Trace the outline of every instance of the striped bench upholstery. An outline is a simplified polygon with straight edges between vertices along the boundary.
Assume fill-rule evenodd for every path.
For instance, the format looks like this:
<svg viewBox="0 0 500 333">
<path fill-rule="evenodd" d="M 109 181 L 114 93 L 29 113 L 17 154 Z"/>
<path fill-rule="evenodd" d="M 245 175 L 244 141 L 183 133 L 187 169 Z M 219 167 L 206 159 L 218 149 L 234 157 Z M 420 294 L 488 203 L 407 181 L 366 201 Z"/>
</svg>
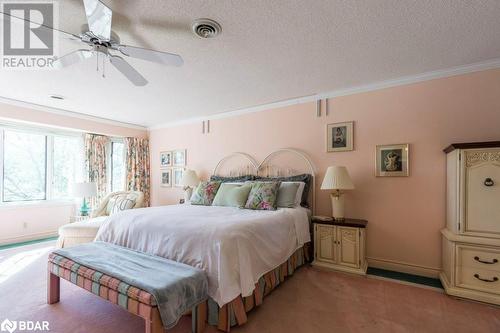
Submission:
<svg viewBox="0 0 500 333">
<path fill-rule="evenodd" d="M 48 273 L 49 277 L 48 286 L 48 303 L 52 304 L 59 301 L 59 278 L 62 278 L 114 304 L 118 305 L 132 314 L 142 317 L 146 320 L 145 333 L 157 333 L 164 332 L 155 298 L 148 292 L 130 285 L 116 278 L 79 264 L 69 259 L 51 252 L 48 258 Z M 206 326 L 207 308 L 207 303 L 205 302 L 194 308 L 192 312 L 192 328 L 193 332 L 202 332 Z"/>
</svg>

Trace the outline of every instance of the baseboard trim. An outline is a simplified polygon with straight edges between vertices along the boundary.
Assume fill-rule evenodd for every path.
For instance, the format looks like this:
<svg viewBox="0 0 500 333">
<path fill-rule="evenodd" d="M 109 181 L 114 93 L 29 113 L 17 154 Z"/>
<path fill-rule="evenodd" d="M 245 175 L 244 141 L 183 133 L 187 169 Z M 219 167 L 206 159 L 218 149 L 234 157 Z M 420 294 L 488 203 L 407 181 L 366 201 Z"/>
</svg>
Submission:
<svg viewBox="0 0 500 333">
<path fill-rule="evenodd" d="M 436 268 L 418 265 L 403 262 L 384 259 L 368 257 L 368 266 L 371 267 L 387 270 L 405 273 L 409 274 L 422 276 L 432 278 L 438 278 L 441 271 L 440 269 Z"/>
<path fill-rule="evenodd" d="M 42 239 L 54 237 L 58 236 L 58 232 L 57 230 L 53 230 L 48 232 L 38 233 L 17 237 L 2 239 L 0 239 L 0 247 L 3 246 L 11 245 L 21 243 L 33 241 Z"/>
<path fill-rule="evenodd" d="M 405 285 L 417 287 L 425 289 L 432 290 L 437 292 L 444 293 L 444 289 L 426 285 L 424 284 L 402 280 L 385 277 L 371 274 L 367 274 L 367 277 L 373 279 L 388 281 Z"/>
</svg>

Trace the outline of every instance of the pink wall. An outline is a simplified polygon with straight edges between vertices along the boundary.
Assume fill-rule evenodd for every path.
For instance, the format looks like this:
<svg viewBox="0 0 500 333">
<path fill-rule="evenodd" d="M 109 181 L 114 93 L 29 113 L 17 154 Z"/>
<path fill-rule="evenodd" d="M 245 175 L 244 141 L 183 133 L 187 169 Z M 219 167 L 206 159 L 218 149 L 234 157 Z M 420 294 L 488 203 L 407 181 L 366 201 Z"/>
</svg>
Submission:
<svg viewBox="0 0 500 333">
<path fill-rule="evenodd" d="M 289 147 L 298 148 L 308 153 L 318 169 L 317 214 L 328 214 L 330 210 L 328 192 L 319 190 L 319 186 L 328 165 L 346 165 L 357 188 L 348 194 L 346 208 L 348 217 L 369 219 L 367 254 L 370 258 L 436 270 L 440 268 L 440 230 L 445 224 L 445 155 L 441 149 L 454 142 L 500 140 L 500 70 L 486 71 L 337 98 L 330 100 L 330 116 L 317 118 L 315 112 L 315 102 L 211 121 L 211 134 L 202 135 L 200 123 L 150 131 L 152 154 L 152 205 L 175 203 L 183 195 L 179 188 L 163 188 L 159 186 L 159 151 L 187 148 L 187 165 L 207 177 L 219 159 L 232 152 L 239 151 L 249 153 L 258 161 L 277 148 Z M 394 178 L 378 178 L 374 176 L 375 148 L 376 144 L 391 144 L 410 143 L 410 177 Z M 325 124 L 355 120 L 355 150 L 351 152 L 325 153 Z"/>
<path fill-rule="evenodd" d="M 107 135 L 113 136 L 147 137 L 147 133 L 146 129 L 127 127 L 105 122 L 96 121 L 79 118 L 47 112 L 40 111 L 23 107 L 0 103 L 0 118 L 2 119 L 32 123 L 36 125 L 46 125 L 61 128 L 80 130 L 80 131 Z"/>
<path fill-rule="evenodd" d="M 11 243 L 33 239 L 57 235 L 57 231 L 60 226 L 69 223 L 71 215 L 73 215 L 75 210 L 75 205 L 70 202 L 41 202 L 39 203 L 30 203 L 15 205 L 8 205 L 0 206 L 0 244 Z M 114 136 L 127 136 L 146 137 L 148 134 L 146 130 L 132 128 L 106 123 L 66 116 L 10 105 L 0 103 L 0 118 L 10 121 L 24 122 L 36 125 L 44 125 L 76 130 L 84 132 L 89 132 L 109 135 Z"/>
</svg>

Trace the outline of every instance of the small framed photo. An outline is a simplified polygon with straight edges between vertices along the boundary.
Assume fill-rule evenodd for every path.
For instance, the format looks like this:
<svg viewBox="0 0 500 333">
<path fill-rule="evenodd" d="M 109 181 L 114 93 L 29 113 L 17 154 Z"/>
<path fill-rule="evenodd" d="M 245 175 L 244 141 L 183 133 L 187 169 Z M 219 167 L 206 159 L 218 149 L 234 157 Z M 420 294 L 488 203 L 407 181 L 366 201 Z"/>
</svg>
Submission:
<svg viewBox="0 0 500 333">
<path fill-rule="evenodd" d="M 182 185 L 180 185 L 180 183 L 184 173 L 184 168 L 174 168 L 173 171 L 173 185 L 176 187 L 182 187 Z"/>
<path fill-rule="evenodd" d="M 345 122 L 341 123 L 327 124 L 327 152 L 353 151 L 353 127 L 354 122 Z"/>
<path fill-rule="evenodd" d="M 182 167 L 186 166 L 186 150 L 176 150 L 174 151 L 173 152 L 173 166 L 176 167 Z"/>
<path fill-rule="evenodd" d="M 172 165 L 172 152 L 170 151 L 162 151 L 164 152 L 160 152 L 160 167 L 162 168 L 167 167 L 171 167 Z"/>
<path fill-rule="evenodd" d="M 164 170 L 160 170 L 161 172 L 161 186 L 164 187 L 172 187 L 172 169 L 166 169 Z"/>
<path fill-rule="evenodd" d="M 409 176 L 409 144 L 396 144 L 392 145 L 378 145 L 376 148 L 376 176 L 380 177 L 403 176 Z"/>
</svg>

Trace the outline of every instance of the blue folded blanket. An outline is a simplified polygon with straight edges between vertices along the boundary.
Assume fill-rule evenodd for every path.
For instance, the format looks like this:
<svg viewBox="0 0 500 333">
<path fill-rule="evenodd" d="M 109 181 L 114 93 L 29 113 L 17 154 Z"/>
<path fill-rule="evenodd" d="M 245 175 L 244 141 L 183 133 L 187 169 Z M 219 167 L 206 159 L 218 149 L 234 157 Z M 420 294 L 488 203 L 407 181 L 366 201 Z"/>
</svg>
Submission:
<svg viewBox="0 0 500 333">
<path fill-rule="evenodd" d="M 146 291 L 155 297 L 164 327 L 169 329 L 176 325 L 181 316 L 198 304 L 207 299 L 208 295 L 208 284 L 205 272 L 197 268 L 160 257 L 146 254 L 105 242 L 94 242 L 63 249 L 59 249 L 53 252 L 85 266 L 121 280 L 130 285 Z"/>
</svg>

